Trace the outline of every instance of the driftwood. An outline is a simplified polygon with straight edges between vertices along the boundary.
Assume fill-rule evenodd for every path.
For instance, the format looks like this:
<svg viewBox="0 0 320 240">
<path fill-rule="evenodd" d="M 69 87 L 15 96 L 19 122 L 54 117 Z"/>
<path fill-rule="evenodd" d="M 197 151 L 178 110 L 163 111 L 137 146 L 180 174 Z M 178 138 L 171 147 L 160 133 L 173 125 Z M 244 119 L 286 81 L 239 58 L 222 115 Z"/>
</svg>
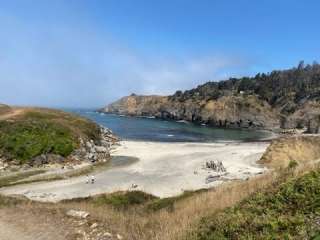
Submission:
<svg viewBox="0 0 320 240">
<path fill-rule="evenodd" d="M 212 169 L 213 170 L 217 172 L 226 172 L 226 168 L 223 165 L 221 161 L 208 161 L 210 162 L 206 162 L 206 168 Z"/>
</svg>

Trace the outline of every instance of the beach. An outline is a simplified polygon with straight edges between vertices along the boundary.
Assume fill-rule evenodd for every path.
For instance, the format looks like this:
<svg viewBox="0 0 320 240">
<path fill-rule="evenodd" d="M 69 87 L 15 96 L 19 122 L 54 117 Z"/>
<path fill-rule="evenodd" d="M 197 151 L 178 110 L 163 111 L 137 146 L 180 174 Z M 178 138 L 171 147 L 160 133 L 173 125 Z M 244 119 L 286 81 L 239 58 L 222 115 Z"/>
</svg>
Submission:
<svg viewBox="0 0 320 240">
<path fill-rule="evenodd" d="M 0 193 L 8 195 L 15 194 L 21 194 L 32 200 L 43 201 L 56 202 L 64 199 L 68 199 L 91 196 L 97 194 L 131 190 L 141 190 L 159 197 L 169 197 L 178 195 L 188 190 L 195 190 L 213 187 L 230 180 L 244 180 L 254 175 L 263 173 L 267 169 L 255 162 L 260 158 L 269 144 L 265 142 L 237 143 L 174 143 L 154 142 L 132 141 L 122 141 L 113 151 L 112 155 L 118 159 L 137 158 L 138 160 L 128 164 L 116 166 L 94 173 L 96 181 L 94 184 L 85 184 L 85 176 L 81 176 L 68 179 L 49 182 L 41 182 L 15 186 L 0 189 Z M 209 183 L 206 180 L 209 175 L 216 175 L 217 173 L 205 167 L 206 161 L 221 161 L 226 169 L 226 173 L 218 173 L 221 177 Z"/>
</svg>

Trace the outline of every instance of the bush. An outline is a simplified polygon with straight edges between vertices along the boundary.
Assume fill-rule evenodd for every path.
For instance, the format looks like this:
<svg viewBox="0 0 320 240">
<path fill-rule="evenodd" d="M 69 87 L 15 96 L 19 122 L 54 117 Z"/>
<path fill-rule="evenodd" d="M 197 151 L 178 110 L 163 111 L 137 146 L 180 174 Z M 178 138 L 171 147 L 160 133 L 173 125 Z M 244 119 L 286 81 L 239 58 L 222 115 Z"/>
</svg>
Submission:
<svg viewBox="0 0 320 240">
<path fill-rule="evenodd" d="M 250 198 L 233 207 L 213 216 L 203 218 L 197 231 L 189 236 L 189 239 L 205 240 L 214 239 L 311 239 L 319 234 L 320 227 L 317 223 L 320 216 L 320 171 L 314 171 L 296 179 L 291 180 L 281 185 L 273 191 L 256 193 Z"/>
<path fill-rule="evenodd" d="M 45 153 L 51 153 L 60 155 L 66 157 L 72 152 L 77 145 L 77 141 L 71 134 L 70 130 L 58 124 L 38 120 L 36 121 L 20 121 L 10 122 L 6 121 L 0 122 L 0 151 L 9 159 L 18 159 L 22 163 L 23 163 L 32 158 Z"/>
<path fill-rule="evenodd" d="M 290 160 L 289 164 L 288 165 L 288 169 L 293 169 L 297 167 L 298 166 L 298 162 L 294 160 Z"/>
<path fill-rule="evenodd" d="M 72 114 L 57 110 L 45 109 L 36 109 L 24 109 L 24 113 L 6 121 L 0 121 L 0 154 L 4 155 L 8 160 L 12 159 L 16 159 L 20 161 L 20 163 L 26 163 L 33 158 L 42 154 L 52 153 L 66 157 L 80 144 L 78 142 L 79 138 L 86 139 L 92 139 L 96 141 L 100 139 L 100 129 L 98 125 L 91 121 L 81 117 Z"/>
<path fill-rule="evenodd" d="M 103 204 L 108 204 L 118 209 L 128 208 L 129 207 L 133 205 L 140 205 L 155 199 L 157 198 L 152 195 L 141 191 L 129 191 L 127 192 L 122 192 L 110 194 L 102 195 L 98 196 L 93 199 L 93 202 L 100 205 Z"/>
</svg>

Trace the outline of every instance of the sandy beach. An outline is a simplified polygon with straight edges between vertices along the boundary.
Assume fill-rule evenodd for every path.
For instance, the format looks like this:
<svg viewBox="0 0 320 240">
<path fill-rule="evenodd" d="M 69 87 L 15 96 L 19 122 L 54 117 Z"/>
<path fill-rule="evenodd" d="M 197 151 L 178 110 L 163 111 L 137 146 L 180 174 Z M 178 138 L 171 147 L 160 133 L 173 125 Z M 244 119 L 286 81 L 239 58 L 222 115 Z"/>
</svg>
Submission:
<svg viewBox="0 0 320 240">
<path fill-rule="evenodd" d="M 129 141 L 122 141 L 120 146 L 114 149 L 112 156 L 134 157 L 140 160 L 123 166 L 118 166 L 95 173 L 96 184 L 86 184 L 84 176 L 51 182 L 43 182 L 16 186 L 0 189 L 0 193 L 5 194 L 21 194 L 33 200 L 54 202 L 65 199 L 69 199 L 79 197 L 85 197 L 101 193 L 107 193 L 125 190 L 133 190 L 132 186 L 135 186 L 134 190 L 141 190 L 160 197 L 168 197 L 180 194 L 186 190 L 194 190 L 213 187 L 227 181 L 235 179 L 244 179 L 261 173 L 266 170 L 263 166 L 256 164 L 269 144 L 265 142 L 237 143 L 175 143 L 153 142 Z M 215 172 L 204 167 L 205 163 L 212 160 L 217 161 L 221 161 L 226 169 L 226 173 L 220 178 L 215 181 L 208 183 L 206 180 L 208 176 L 218 174 Z"/>
</svg>

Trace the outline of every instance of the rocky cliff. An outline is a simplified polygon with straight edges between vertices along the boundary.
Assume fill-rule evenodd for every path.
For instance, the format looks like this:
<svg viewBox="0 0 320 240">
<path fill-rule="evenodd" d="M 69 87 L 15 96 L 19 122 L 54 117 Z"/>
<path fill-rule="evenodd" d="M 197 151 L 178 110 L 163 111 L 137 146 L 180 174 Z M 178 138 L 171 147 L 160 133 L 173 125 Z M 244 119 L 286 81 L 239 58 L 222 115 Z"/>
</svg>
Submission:
<svg viewBox="0 0 320 240">
<path fill-rule="evenodd" d="M 241 95 L 235 96 L 224 96 L 216 100 L 200 101 L 189 99 L 185 101 L 176 101 L 166 96 L 140 96 L 133 95 L 126 97 L 124 97 L 100 110 L 103 112 L 128 115 L 133 116 L 152 116 L 163 119 L 180 120 L 186 120 L 192 122 L 200 123 L 220 127 L 242 127 L 265 128 L 271 128 L 279 126 L 279 114 L 266 102 L 257 98 L 256 96 L 245 96 Z"/>
<path fill-rule="evenodd" d="M 101 111 L 111 113 L 136 116 L 158 116 L 159 110 L 168 100 L 168 97 L 152 95 L 153 96 L 137 96 L 139 95 L 132 94 L 132 95 L 125 97 L 124 97 L 117 101 L 109 105 L 102 109 L 101 110 Z"/>
<path fill-rule="evenodd" d="M 312 133 L 318 133 L 320 125 L 320 64 L 306 65 L 301 61 L 298 66 L 289 70 L 277 71 L 273 71 L 267 74 L 258 74 L 254 77 L 232 78 L 223 81 L 215 82 L 209 82 L 187 91 L 178 91 L 174 94 L 170 96 L 138 96 L 133 94 L 107 106 L 100 111 L 109 113 L 113 113 L 137 116 L 153 116 L 164 119 L 183 120 L 220 127 L 263 128 L 271 129 L 280 128 L 297 128 L 304 129 Z"/>
</svg>

